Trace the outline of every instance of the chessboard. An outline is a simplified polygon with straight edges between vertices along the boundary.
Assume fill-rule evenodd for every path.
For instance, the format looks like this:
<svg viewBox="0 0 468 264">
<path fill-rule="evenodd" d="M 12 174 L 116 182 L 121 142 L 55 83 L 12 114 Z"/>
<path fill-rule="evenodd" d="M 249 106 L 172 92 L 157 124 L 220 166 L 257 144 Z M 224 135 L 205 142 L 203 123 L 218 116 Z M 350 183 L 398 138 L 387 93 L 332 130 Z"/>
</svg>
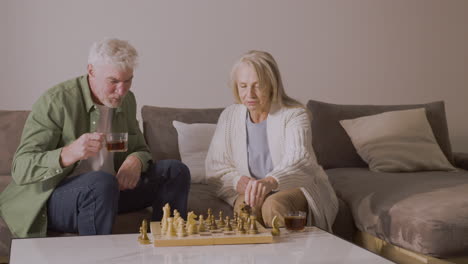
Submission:
<svg viewBox="0 0 468 264">
<path fill-rule="evenodd" d="M 273 243 L 273 237 L 270 231 L 266 229 L 258 223 L 258 234 L 237 234 L 235 229 L 232 231 L 224 231 L 221 229 L 213 230 L 196 234 L 179 237 L 175 236 L 173 237 L 161 234 L 161 226 L 160 222 L 150 222 L 150 228 L 153 239 L 153 243 L 155 247 L 187 246 L 219 245 L 238 244 L 248 244 L 269 243 Z"/>
<path fill-rule="evenodd" d="M 273 243 L 273 237 L 270 230 L 265 229 L 257 220 L 255 216 L 251 216 L 248 212 L 238 217 L 236 213 L 232 221 L 227 216 L 225 219 L 219 211 L 219 219 L 215 219 L 210 208 L 205 221 L 202 215 L 196 220 L 197 216 L 193 212 L 189 212 L 187 219 L 187 223 L 181 218 L 179 213 L 174 210 L 174 217 L 170 217 L 170 208 L 167 204 L 163 209 L 165 215 L 161 222 L 150 222 L 150 229 L 153 238 L 153 243 L 155 247 L 185 246 L 219 245 L 236 244 L 248 244 Z"/>
</svg>

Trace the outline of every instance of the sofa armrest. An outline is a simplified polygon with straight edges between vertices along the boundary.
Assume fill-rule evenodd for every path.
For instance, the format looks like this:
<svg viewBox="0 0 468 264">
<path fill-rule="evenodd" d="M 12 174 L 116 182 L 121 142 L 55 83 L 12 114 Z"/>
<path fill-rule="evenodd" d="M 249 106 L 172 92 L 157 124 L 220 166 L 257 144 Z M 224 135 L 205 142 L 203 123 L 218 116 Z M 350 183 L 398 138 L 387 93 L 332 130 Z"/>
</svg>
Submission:
<svg viewBox="0 0 468 264">
<path fill-rule="evenodd" d="M 468 153 L 460 152 L 454 152 L 453 155 L 454 159 L 454 163 L 455 167 L 460 168 L 466 170 L 468 170 Z"/>
</svg>

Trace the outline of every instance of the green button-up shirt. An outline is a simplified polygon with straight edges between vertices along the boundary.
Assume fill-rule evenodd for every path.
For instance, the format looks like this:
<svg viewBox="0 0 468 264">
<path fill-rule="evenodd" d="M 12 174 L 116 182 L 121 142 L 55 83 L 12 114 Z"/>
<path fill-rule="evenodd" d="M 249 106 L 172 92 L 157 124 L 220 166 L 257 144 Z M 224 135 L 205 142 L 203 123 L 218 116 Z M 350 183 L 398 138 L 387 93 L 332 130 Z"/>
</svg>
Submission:
<svg viewBox="0 0 468 264">
<path fill-rule="evenodd" d="M 59 161 L 62 148 L 71 143 L 85 133 L 95 132 L 97 127 L 100 115 L 99 111 L 92 99 L 87 76 L 86 75 L 62 83 L 52 88 L 42 95 L 34 105 L 30 114 L 25 124 L 20 144 L 15 154 L 12 172 L 13 181 L 0 195 L 0 216 L 4 219 L 13 235 L 17 237 L 30 237 L 45 236 L 47 231 L 47 201 L 57 184 L 71 173 L 77 164 L 68 167 L 62 168 Z M 143 163 L 142 171 L 146 171 L 151 158 L 150 153 L 136 119 L 136 101 L 132 92 L 128 92 L 119 108 L 115 110 L 112 122 L 112 132 L 128 132 L 128 152 L 116 152 L 113 158 L 116 172 L 128 155 L 135 156 Z"/>
</svg>

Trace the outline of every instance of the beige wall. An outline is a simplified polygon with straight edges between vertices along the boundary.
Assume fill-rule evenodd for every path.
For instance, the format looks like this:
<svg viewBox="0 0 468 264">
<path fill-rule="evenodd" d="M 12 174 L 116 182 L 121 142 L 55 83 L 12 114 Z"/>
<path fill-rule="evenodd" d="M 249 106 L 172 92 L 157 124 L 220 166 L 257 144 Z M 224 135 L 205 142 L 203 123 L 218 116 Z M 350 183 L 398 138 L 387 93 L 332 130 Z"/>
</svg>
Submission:
<svg viewBox="0 0 468 264">
<path fill-rule="evenodd" d="M 361 104 L 390 104 L 421 103 L 436 100 L 445 100 L 452 143 L 455 150 L 468 151 L 468 127 L 465 107 L 468 94 L 468 0 L 319 0 L 235 0 L 211 0 L 123 1 L 1 0 L 0 53 L 2 57 L 0 81 L 1 90 L 0 109 L 30 109 L 33 102 L 48 88 L 57 83 L 85 72 L 88 48 L 93 41 L 107 37 L 117 37 L 131 41 L 141 53 L 141 63 L 137 71 L 133 89 L 140 104 L 181 107 L 213 107 L 224 106 L 232 102 L 231 94 L 226 85 L 231 65 L 240 54 L 250 49 L 261 49 L 269 51 L 275 56 L 280 66 L 288 93 L 304 102 L 310 98 L 338 103 Z"/>
</svg>

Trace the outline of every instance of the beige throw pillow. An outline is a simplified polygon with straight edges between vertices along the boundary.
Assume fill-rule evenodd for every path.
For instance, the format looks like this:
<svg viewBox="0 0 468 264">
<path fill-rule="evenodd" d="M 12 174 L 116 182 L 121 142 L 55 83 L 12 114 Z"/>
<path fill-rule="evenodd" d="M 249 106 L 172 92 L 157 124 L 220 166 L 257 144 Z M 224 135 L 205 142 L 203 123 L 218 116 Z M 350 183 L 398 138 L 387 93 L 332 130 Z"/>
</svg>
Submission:
<svg viewBox="0 0 468 264">
<path fill-rule="evenodd" d="M 370 170 L 378 172 L 409 172 L 434 170 L 451 171 L 456 170 L 450 163 L 439 147 L 426 116 L 425 108 L 408 110 L 387 112 L 375 115 L 367 116 L 349 120 L 341 120 L 340 123 L 346 131 L 358 153 L 364 161 L 368 163 Z"/>
<path fill-rule="evenodd" d="M 216 128 L 216 124 L 198 123 L 188 124 L 174 120 L 172 125 L 176 128 L 178 135 L 178 142 L 179 150 L 182 162 L 188 167 L 191 173 L 191 183 L 206 183 L 205 178 L 205 161 L 210 144 Z"/>
</svg>

